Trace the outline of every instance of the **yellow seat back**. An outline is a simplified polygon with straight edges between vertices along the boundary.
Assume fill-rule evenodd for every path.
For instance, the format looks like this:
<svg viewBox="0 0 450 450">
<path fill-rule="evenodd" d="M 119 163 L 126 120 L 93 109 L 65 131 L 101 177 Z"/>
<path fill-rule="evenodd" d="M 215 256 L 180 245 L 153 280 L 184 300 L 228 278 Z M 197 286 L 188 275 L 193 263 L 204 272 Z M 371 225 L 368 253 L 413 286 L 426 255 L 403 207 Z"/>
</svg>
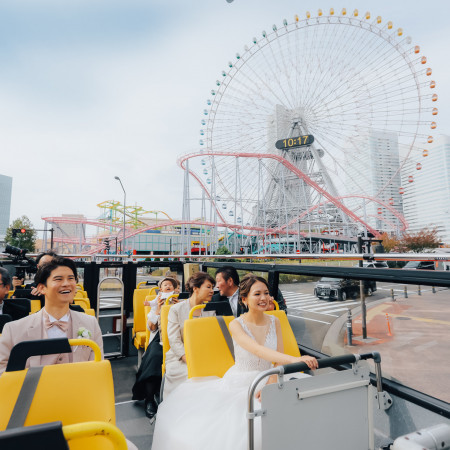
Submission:
<svg viewBox="0 0 450 450">
<path fill-rule="evenodd" d="M 115 425 L 114 388 L 110 361 L 92 361 L 76 363 L 44 366 L 24 425 L 27 426 L 57 421 L 61 421 L 63 426 L 93 421 L 101 421 Z M 0 430 L 5 430 L 28 369 L 5 373 L 0 376 Z M 113 449 L 112 444 L 103 438 L 97 440 L 99 445 L 92 446 L 93 441 L 91 437 L 89 440 L 80 439 L 75 441 L 71 449 L 94 448 Z"/>
<path fill-rule="evenodd" d="M 139 331 L 145 334 L 146 330 L 146 320 L 144 308 L 144 301 L 146 297 L 149 293 L 150 289 L 135 289 L 133 296 L 133 309 L 134 323 L 132 331 L 134 337 Z"/>
<path fill-rule="evenodd" d="M 186 355 L 188 374 L 188 378 L 208 376 L 215 376 L 222 377 L 225 373 L 234 363 L 233 358 L 224 337 L 216 317 L 203 317 L 186 320 L 184 324 L 184 342 Z M 233 316 L 223 316 L 227 327 L 234 318 Z"/>
<path fill-rule="evenodd" d="M 81 290 L 77 291 L 74 298 L 77 299 L 81 298 L 88 299 L 87 292 L 85 291 L 84 291 Z"/>
<path fill-rule="evenodd" d="M 123 433 L 118 428 L 111 424 L 104 422 L 97 421 L 95 422 L 87 422 L 76 424 L 63 426 L 62 430 L 65 438 L 68 443 L 71 450 L 76 449 L 88 449 L 92 450 L 97 449 L 104 449 L 127 450 L 128 447 L 126 439 Z M 110 442 L 100 441 L 100 437 L 107 439 Z"/>
<path fill-rule="evenodd" d="M 275 316 L 279 319 L 281 327 L 283 342 L 284 353 L 292 356 L 299 357 L 301 356 L 296 339 L 288 320 L 286 313 L 282 310 L 275 310 L 273 311 L 266 311 L 266 315 L 267 314 Z"/>
<path fill-rule="evenodd" d="M 75 297 L 74 302 L 74 304 L 81 306 L 84 310 L 89 309 L 90 309 L 90 303 L 89 299 L 85 298 L 79 298 Z"/>
<path fill-rule="evenodd" d="M 165 372 L 165 356 L 167 352 L 170 348 L 170 345 L 167 332 L 168 320 L 168 316 L 170 309 L 172 305 L 164 305 L 161 307 L 160 322 L 160 334 L 163 350 L 162 376 Z"/>
<path fill-rule="evenodd" d="M 146 333 L 145 346 L 145 350 L 146 350 L 149 344 L 149 341 L 151 333 L 151 332 L 147 325 L 146 328 Z M 144 313 L 146 321 L 148 321 L 147 318 L 148 315 L 151 309 L 151 307 L 149 306 L 145 306 L 144 309 Z"/>
<path fill-rule="evenodd" d="M 40 311 L 41 307 L 41 301 L 39 300 L 31 300 L 30 303 L 30 314 L 32 314 L 36 312 Z"/>
<path fill-rule="evenodd" d="M 168 297 L 167 298 L 165 302 L 165 305 L 167 305 L 171 304 L 174 299 L 178 299 L 179 298 L 179 294 L 173 294 Z"/>
<path fill-rule="evenodd" d="M 157 286 L 155 286 L 151 288 L 148 295 L 151 295 L 156 296 L 159 291 L 159 287 Z"/>
</svg>

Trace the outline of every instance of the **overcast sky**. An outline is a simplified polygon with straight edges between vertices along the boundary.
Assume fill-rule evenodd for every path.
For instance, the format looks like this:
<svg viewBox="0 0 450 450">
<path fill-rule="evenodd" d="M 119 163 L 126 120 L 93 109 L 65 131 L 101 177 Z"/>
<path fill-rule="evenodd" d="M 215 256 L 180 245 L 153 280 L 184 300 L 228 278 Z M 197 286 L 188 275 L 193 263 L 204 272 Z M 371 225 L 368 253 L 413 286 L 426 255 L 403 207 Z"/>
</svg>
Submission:
<svg viewBox="0 0 450 450">
<path fill-rule="evenodd" d="M 303 18 L 306 11 L 316 12 L 319 7 L 326 11 L 332 6 L 338 11 L 344 6 L 350 11 L 357 7 L 361 13 L 369 10 L 373 16 L 381 15 L 384 21 L 391 20 L 416 42 L 427 57 L 438 87 L 439 100 L 438 133 L 450 134 L 450 64 L 449 60 L 450 36 L 450 1 L 386 0 L 348 0 L 343 4 L 316 1 L 270 0 L 237 0 L 228 4 L 226 0 L 64 0 L 11 0 L 0 2 L 0 173 L 14 178 L 10 221 L 24 214 L 28 215 L 36 228 L 43 228 L 41 217 L 75 213 L 94 218 L 100 214 L 97 203 L 113 199 L 123 201 L 123 192 L 114 175 L 120 176 L 127 192 L 127 203 L 140 205 L 148 210 L 164 210 L 174 218 L 181 218 L 183 179 L 183 171 L 175 164 L 179 155 L 198 150 L 200 122 L 211 89 L 229 60 L 264 29 L 270 30 L 273 24 L 281 26 L 284 17 L 291 21 L 295 13 Z"/>
</svg>

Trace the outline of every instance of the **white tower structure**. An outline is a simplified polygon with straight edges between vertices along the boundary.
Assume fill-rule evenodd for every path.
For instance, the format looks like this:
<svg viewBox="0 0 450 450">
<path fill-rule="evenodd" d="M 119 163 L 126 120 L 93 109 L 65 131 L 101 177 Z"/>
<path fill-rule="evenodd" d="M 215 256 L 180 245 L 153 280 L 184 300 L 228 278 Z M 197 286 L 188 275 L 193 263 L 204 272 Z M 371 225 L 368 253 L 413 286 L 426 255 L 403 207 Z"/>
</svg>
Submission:
<svg viewBox="0 0 450 450">
<path fill-rule="evenodd" d="M 426 227 L 431 228 L 437 227 L 440 239 L 446 243 L 450 243 L 450 136 L 443 135 L 435 139 L 434 143 L 430 145 L 428 155 L 424 160 L 420 170 L 416 170 L 418 166 L 411 163 L 402 169 L 402 180 L 405 191 L 403 201 L 405 218 L 409 224 L 408 231 L 416 232 Z M 412 175 L 413 181 L 409 181 Z"/>
<path fill-rule="evenodd" d="M 401 186 L 399 147 L 397 133 L 391 132 L 372 130 L 367 138 L 363 141 L 353 141 L 354 151 L 346 151 L 346 191 L 350 193 L 359 192 L 363 195 L 377 199 L 392 206 L 402 214 L 402 200 L 399 190 Z M 370 225 L 381 231 L 390 230 L 398 228 L 397 219 L 390 211 L 373 201 L 358 199 L 351 199 L 346 202 L 354 211 L 360 204 L 360 216 L 364 217 Z M 356 157 L 352 158 L 353 153 Z"/>
</svg>

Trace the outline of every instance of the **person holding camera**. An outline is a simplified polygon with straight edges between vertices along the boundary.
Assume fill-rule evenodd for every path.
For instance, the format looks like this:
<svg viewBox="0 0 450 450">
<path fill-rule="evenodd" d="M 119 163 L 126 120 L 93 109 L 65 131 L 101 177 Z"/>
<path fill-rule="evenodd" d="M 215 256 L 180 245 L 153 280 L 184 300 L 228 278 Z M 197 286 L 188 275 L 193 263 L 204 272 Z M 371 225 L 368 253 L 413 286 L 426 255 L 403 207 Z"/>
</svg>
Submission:
<svg viewBox="0 0 450 450">
<path fill-rule="evenodd" d="M 50 262 L 52 258 L 58 256 L 54 251 L 51 250 L 46 252 L 40 253 L 36 258 L 35 262 L 38 270 L 44 265 Z M 19 278 L 13 275 L 12 282 L 13 290 L 15 290 L 22 287 L 24 282 L 24 278 L 19 279 Z M 34 281 L 30 286 L 32 290 L 31 293 L 32 296 L 42 296 L 43 294 Z"/>
</svg>

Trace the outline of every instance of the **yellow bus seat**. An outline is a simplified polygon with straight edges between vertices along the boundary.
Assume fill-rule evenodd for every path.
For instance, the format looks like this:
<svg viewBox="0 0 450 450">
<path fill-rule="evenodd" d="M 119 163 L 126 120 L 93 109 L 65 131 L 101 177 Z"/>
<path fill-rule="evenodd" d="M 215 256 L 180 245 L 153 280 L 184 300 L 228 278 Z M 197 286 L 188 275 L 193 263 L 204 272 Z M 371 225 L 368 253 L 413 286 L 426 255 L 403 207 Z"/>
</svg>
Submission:
<svg viewBox="0 0 450 450">
<path fill-rule="evenodd" d="M 133 312 L 134 322 L 132 330 L 133 342 L 134 345 L 138 350 L 145 347 L 146 333 L 146 319 L 144 311 L 144 301 L 146 297 L 150 294 L 150 289 L 135 289 L 133 296 Z"/>
<path fill-rule="evenodd" d="M 30 313 L 28 314 L 32 314 L 38 312 L 42 308 L 41 305 L 41 301 L 39 300 L 31 300 L 30 303 Z"/>
<path fill-rule="evenodd" d="M 170 345 L 167 332 L 168 320 L 168 316 L 170 309 L 172 305 L 163 305 L 161 309 L 160 322 L 160 336 L 162 344 L 163 350 L 162 374 L 164 377 L 165 371 L 165 356 L 167 352 L 170 348 Z"/>
<path fill-rule="evenodd" d="M 165 305 L 167 305 L 171 304 L 173 299 L 178 299 L 179 295 L 180 294 L 173 294 L 167 298 L 165 302 Z"/>
<path fill-rule="evenodd" d="M 79 298 L 75 297 L 74 302 L 74 304 L 76 304 L 80 306 L 84 309 L 90 309 L 90 303 L 89 299 L 85 298 Z"/>
<path fill-rule="evenodd" d="M 145 345 L 145 349 L 146 351 L 149 344 L 149 341 L 151 333 L 151 332 L 147 325 L 146 328 Z M 149 311 L 150 313 L 151 307 L 149 306 L 144 306 L 144 312 L 146 323 L 146 325 L 148 321 L 147 318 Z"/>
<path fill-rule="evenodd" d="M 76 293 L 74 298 L 77 299 L 81 299 L 79 298 L 84 299 L 82 298 L 87 299 L 88 299 L 87 292 L 85 291 L 78 290 Z"/>
<path fill-rule="evenodd" d="M 153 286 L 155 287 L 150 288 L 150 290 L 148 294 L 149 295 L 155 296 L 157 295 L 159 291 L 159 287 L 157 286 Z"/>
<path fill-rule="evenodd" d="M 0 448 L 9 450 L 13 450 L 25 448 L 32 448 L 73 449 L 74 445 L 79 448 L 81 448 L 77 439 L 83 438 L 85 447 L 93 450 L 107 448 L 123 450 L 127 450 L 127 444 L 126 439 L 122 432 L 116 427 L 109 423 L 97 421 L 93 422 L 86 422 L 63 426 L 60 421 L 24 427 L 13 428 L 5 431 L 0 431 Z M 96 438 L 100 436 L 108 440 L 113 445 L 106 445 L 106 441 L 101 442 Z"/>
<path fill-rule="evenodd" d="M 148 291 L 148 295 L 156 295 L 159 291 L 159 287 L 155 285 L 151 287 L 147 287 L 143 288 L 140 286 L 150 286 L 146 284 L 148 283 L 146 282 L 139 282 L 136 288 L 136 289 L 140 290 L 144 289 Z"/>
<path fill-rule="evenodd" d="M 208 376 L 215 376 L 222 377 L 229 368 L 234 364 L 234 360 L 228 347 L 216 317 L 211 316 L 186 320 L 184 326 L 184 343 L 186 355 L 188 374 L 188 378 Z M 222 316 L 227 326 L 227 328 L 235 316 Z"/>
<path fill-rule="evenodd" d="M 28 426 L 57 421 L 61 421 L 65 425 L 79 424 L 83 422 L 96 421 L 106 422 L 115 425 L 114 388 L 110 361 L 103 361 L 95 362 L 85 362 L 44 366 L 24 425 Z M 5 430 L 28 369 L 3 373 L 0 379 L 0 430 Z M 92 448 L 87 440 L 79 439 L 70 449 Z M 106 445 L 98 448 L 113 448 L 107 441 Z M 88 382 L 80 382 L 80 380 L 88 380 Z"/>
<path fill-rule="evenodd" d="M 288 320 L 286 313 L 282 310 L 276 310 L 272 311 L 266 311 L 266 314 L 273 315 L 279 319 L 281 327 L 283 342 L 283 352 L 286 354 L 297 357 L 301 356 L 297 342 L 294 334 Z"/>
<path fill-rule="evenodd" d="M 148 327 L 146 327 L 146 339 L 145 348 L 146 350 L 148 346 L 151 333 Z M 176 299 L 178 299 L 179 294 L 173 294 L 166 299 L 165 304 L 166 305 L 170 305 L 171 300 L 175 298 Z M 144 311 L 145 309 L 145 313 L 146 323 L 147 321 L 147 316 L 151 309 L 151 307 L 149 306 L 145 306 Z M 152 300 L 156 297 L 156 293 L 153 297 L 149 296 L 145 297 L 147 298 L 145 299 L 150 301 Z M 167 328 L 167 323 L 166 325 L 166 330 Z"/>
</svg>

